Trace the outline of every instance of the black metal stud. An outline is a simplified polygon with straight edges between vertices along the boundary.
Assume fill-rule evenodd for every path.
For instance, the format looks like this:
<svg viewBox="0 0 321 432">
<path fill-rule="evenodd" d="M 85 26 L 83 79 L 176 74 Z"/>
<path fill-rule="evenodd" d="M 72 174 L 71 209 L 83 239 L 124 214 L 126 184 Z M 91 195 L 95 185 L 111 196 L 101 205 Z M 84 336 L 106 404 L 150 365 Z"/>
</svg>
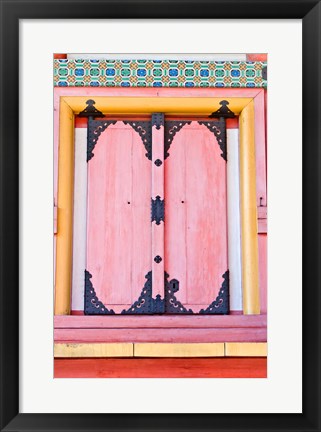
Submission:
<svg viewBox="0 0 321 432">
<path fill-rule="evenodd" d="M 156 256 L 155 256 L 154 260 L 157 264 L 161 262 L 162 260 L 162 258 L 158 255 Z"/>
<path fill-rule="evenodd" d="M 162 161 L 160 159 L 156 159 L 154 162 L 154 164 L 158 167 L 162 165 Z"/>
</svg>

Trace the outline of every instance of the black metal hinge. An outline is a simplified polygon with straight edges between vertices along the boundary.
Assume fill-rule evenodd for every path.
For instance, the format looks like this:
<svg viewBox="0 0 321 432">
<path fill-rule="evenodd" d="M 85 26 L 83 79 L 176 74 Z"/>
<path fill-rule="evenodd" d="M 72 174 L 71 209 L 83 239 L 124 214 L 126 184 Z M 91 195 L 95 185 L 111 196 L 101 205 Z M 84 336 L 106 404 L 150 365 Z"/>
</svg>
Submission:
<svg viewBox="0 0 321 432">
<path fill-rule="evenodd" d="M 100 117 L 104 117 L 104 115 L 101 111 L 97 110 L 94 106 L 95 105 L 95 101 L 91 99 L 86 101 L 87 106 L 84 110 L 79 113 L 79 117 L 88 117 L 86 118 L 93 117 L 91 118 Z"/>
<path fill-rule="evenodd" d="M 95 108 L 95 101 L 91 99 L 86 101 L 87 106 L 84 110 L 79 113 L 78 117 L 84 117 L 88 119 L 87 130 L 87 162 L 92 159 L 94 155 L 93 151 L 101 133 L 105 130 L 108 126 L 117 122 L 116 120 L 95 120 L 96 117 L 104 117 L 103 113 Z"/>
<path fill-rule="evenodd" d="M 235 113 L 228 108 L 229 103 L 227 100 L 223 100 L 218 103 L 222 106 L 217 110 L 208 116 L 212 119 L 219 119 L 219 124 L 210 124 L 210 122 L 198 122 L 205 125 L 209 130 L 213 132 L 217 139 L 219 145 L 222 151 L 221 155 L 223 159 L 227 161 L 227 146 L 226 139 L 227 141 L 226 134 L 226 119 L 234 118 L 236 117 Z"/>
<path fill-rule="evenodd" d="M 151 222 L 155 221 L 158 226 L 163 220 L 163 223 L 165 218 L 164 211 L 165 204 L 164 200 L 162 200 L 160 196 L 156 196 L 156 199 L 151 199 Z"/>
<path fill-rule="evenodd" d="M 209 114 L 209 118 L 225 118 L 223 119 L 230 118 L 234 118 L 236 117 L 234 113 L 228 108 L 229 103 L 227 100 L 223 100 L 218 103 L 222 106 L 217 110 L 210 115 Z"/>
<path fill-rule="evenodd" d="M 155 126 L 156 126 L 156 129 L 159 130 L 161 126 L 164 126 L 164 114 L 162 113 L 153 113 L 152 116 L 152 127 Z"/>
</svg>

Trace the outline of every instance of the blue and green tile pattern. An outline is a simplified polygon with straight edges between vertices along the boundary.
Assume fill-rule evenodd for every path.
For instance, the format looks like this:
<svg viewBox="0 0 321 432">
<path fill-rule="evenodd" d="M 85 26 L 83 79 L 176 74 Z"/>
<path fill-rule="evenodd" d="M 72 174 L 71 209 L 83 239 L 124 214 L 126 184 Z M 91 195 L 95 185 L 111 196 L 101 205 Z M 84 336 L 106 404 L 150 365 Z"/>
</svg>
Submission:
<svg viewBox="0 0 321 432">
<path fill-rule="evenodd" d="M 262 75 L 262 69 L 267 66 L 267 62 L 221 61 L 193 61 L 171 60 L 108 60 L 54 59 L 54 86 L 105 87 L 222 87 L 267 87 L 267 82 Z"/>
</svg>

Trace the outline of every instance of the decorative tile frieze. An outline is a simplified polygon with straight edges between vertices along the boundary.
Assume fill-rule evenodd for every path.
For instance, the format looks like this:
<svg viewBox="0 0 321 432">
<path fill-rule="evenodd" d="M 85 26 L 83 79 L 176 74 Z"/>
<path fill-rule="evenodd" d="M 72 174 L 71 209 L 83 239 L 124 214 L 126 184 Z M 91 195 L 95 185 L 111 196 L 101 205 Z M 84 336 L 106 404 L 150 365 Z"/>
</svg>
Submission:
<svg viewBox="0 0 321 432">
<path fill-rule="evenodd" d="M 54 86 L 91 87 L 237 87 L 258 88 L 267 86 L 266 71 L 267 62 L 221 61 L 193 61 L 171 60 L 114 60 L 54 59 Z"/>
</svg>

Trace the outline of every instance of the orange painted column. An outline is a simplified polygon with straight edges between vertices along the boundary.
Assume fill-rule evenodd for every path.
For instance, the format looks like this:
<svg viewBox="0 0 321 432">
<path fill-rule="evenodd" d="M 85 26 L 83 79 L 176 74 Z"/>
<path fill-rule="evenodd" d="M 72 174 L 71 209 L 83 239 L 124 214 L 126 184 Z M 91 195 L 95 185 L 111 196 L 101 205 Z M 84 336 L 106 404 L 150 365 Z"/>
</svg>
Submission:
<svg viewBox="0 0 321 432">
<path fill-rule="evenodd" d="M 74 118 L 73 111 L 65 101 L 61 100 L 60 105 L 59 153 L 58 190 L 58 200 L 57 204 L 58 208 L 57 217 L 56 265 L 55 308 L 55 315 L 66 315 L 70 314 L 71 302 L 72 259 L 72 233 L 73 211 L 73 195 L 74 173 Z"/>
<path fill-rule="evenodd" d="M 152 275 L 153 297 L 159 295 L 164 299 L 164 220 L 158 220 L 158 211 L 163 205 L 162 203 L 164 199 L 164 115 L 161 113 L 154 113 L 152 116 L 152 197 L 152 207 L 154 207 L 153 213 L 156 219 L 152 221 Z"/>
</svg>

